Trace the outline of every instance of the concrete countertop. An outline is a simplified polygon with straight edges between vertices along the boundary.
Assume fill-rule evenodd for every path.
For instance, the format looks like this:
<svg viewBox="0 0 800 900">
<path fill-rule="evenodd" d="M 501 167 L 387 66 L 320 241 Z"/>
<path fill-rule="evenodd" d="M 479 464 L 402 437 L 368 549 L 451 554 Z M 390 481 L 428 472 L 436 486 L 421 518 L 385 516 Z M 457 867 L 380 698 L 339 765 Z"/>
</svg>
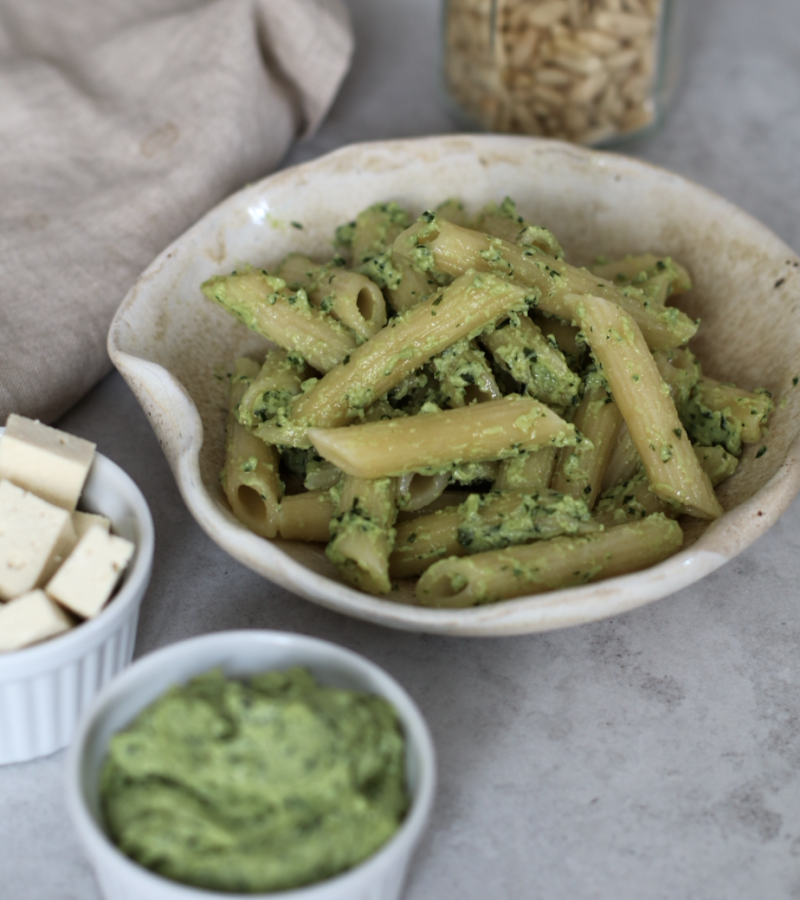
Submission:
<svg viewBox="0 0 800 900">
<path fill-rule="evenodd" d="M 800 502 L 796 501 L 771 532 L 735 560 L 694 587 L 621 617 L 561 632 L 505 639 L 454 639 L 390 631 L 323 610 L 259 578 L 219 550 L 189 517 L 150 426 L 121 377 L 113 373 L 57 424 L 92 440 L 139 483 L 153 511 L 157 536 L 154 576 L 143 606 L 136 655 L 193 635 L 231 628 L 277 628 L 326 638 L 358 651 L 387 669 L 408 688 L 430 723 L 440 758 L 440 786 L 433 820 L 411 870 L 406 900 L 483 900 L 487 897 L 559 900 L 734 900 L 800 897 Z M 704 184 L 757 217 L 791 246 L 800 250 L 800 5 L 794 0 L 706 0 L 691 5 L 684 82 L 671 113 L 658 134 L 619 148 Z M 327 121 L 312 139 L 294 148 L 285 165 L 301 162 L 353 141 L 458 131 L 441 100 L 438 0 L 350 0 L 358 42 L 353 68 Z M 63 752 L 41 761 L 0 768 L 0 896 L 5 900 L 96 900 L 101 895 L 67 818 L 62 791 Z"/>
</svg>

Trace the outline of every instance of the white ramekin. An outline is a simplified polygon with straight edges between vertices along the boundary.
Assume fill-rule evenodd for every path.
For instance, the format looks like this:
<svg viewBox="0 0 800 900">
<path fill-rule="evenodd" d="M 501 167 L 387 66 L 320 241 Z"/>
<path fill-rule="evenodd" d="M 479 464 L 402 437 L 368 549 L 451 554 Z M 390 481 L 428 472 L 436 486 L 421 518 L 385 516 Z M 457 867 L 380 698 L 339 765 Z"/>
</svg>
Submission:
<svg viewBox="0 0 800 900">
<path fill-rule="evenodd" d="M 150 578 L 154 547 L 154 529 L 151 515 L 143 495 L 130 477 L 112 461 L 98 453 L 95 458 L 82 495 L 80 508 L 105 515 L 111 520 L 114 532 L 134 542 L 136 549 L 119 589 L 105 609 L 94 619 L 85 622 L 63 635 L 27 648 L 0 654 L 0 764 L 22 762 L 53 753 L 69 743 L 82 714 L 102 686 L 131 661 L 136 634 L 140 606 Z"/>
<path fill-rule="evenodd" d="M 72 820 L 92 862 L 104 896 L 111 900 L 259 900 L 396 900 L 400 896 L 409 862 L 424 830 L 432 808 L 436 778 L 435 753 L 430 733 L 417 707 L 402 687 L 383 670 L 355 653 L 321 640 L 287 633 L 264 631 L 234 631 L 214 634 L 177 643 L 140 659 L 101 692 L 84 718 L 66 758 L 67 803 Z M 170 686 L 219 666 L 227 676 L 237 677 L 299 665 L 308 667 L 320 683 L 374 693 L 387 699 L 397 710 L 407 742 L 406 769 L 412 804 L 398 832 L 378 852 L 352 870 L 316 884 L 288 891 L 245 895 L 208 891 L 168 880 L 138 865 L 119 851 L 106 834 L 99 801 L 99 781 L 109 739 Z"/>
</svg>

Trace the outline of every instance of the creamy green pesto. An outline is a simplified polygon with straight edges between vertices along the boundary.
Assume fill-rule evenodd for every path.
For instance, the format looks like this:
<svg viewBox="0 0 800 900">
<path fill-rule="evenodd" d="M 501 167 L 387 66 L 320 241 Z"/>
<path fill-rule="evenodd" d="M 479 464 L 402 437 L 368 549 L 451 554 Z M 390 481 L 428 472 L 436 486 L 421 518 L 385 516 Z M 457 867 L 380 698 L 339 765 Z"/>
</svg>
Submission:
<svg viewBox="0 0 800 900">
<path fill-rule="evenodd" d="M 168 878 L 212 890 L 248 893 L 284 890 L 323 880 L 353 867 L 380 848 L 396 831 L 408 810 L 404 741 L 393 706 L 375 695 L 320 686 L 306 669 L 297 668 L 254 676 L 246 682 L 228 679 L 217 669 L 170 690 L 141 713 L 128 729 L 112 737 L 102 775 L 101 802 L 110 835 L 121 850 L 140 864 Z"/>
</svg>

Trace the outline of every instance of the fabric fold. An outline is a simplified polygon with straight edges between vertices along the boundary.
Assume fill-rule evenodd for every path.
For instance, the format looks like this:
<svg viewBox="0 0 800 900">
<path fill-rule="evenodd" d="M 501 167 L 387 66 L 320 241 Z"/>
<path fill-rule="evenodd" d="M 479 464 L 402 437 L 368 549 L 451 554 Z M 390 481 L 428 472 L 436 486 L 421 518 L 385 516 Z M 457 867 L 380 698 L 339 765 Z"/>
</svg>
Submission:
<svg viewBox="0 0 800 900">
<path fill-rule="evenodd" d="M 65 0 L 56 7 L 41 0 L 9 0 L 0 11 L 0 262 L 0 422 L 12 411 L 51 422 L 87 392 L 110 368 L 105 346 L 108 327 L 117 307 L 142 270 L 169 243 L 227 194 L 275 169 L 294 138 L 313 132 L 325 115 L 346 72 L 353 49 L 353 38 L 345 6 L 338 0 L 216 0 L 209 2 L 120 0 Z"/>
</svg>

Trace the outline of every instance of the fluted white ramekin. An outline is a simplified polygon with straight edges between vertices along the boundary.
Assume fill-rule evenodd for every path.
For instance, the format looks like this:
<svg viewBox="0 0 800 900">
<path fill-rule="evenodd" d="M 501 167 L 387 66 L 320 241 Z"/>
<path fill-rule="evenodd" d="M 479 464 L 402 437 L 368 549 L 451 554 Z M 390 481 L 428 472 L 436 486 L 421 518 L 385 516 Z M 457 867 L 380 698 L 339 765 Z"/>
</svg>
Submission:
<svg viewBox="0 0 800 900">
<path fill-rule="evenodd" d="M 119 589 L 107 606 L 98 616 L 57 637 L 27 648 L 0 654 L 0 764 L 21 762 L 50 754 L 66 746 L 72 738 L 81 715 L 100 689 L 132 659 L 140 606 L 150 578 L 154 547 L 154 529 L 151 515 L 145 499 L 132 479 L 112 461 L 97 453 L 81 498 L 80 508 L 108 516 L 113 532 L 132 541 L 136 549 Z"/>
<path fill-rule="evenodd" d="M 140 659 L 102 692 L 86 715 L 66 758 L 66 778 L 68 810 L 94 867 L 104 896 L 110 900 L 301 900 L 397 900 L 401 894 L 408 866 L 429 818 L 434 799 L 436 775 L 434 746 L 424 719 L 406 691 L 384 671 L 361 656 L 325 641 L 299 635 L 266 631 L 232 631 L 209 635 L 174 644 Z M 349 871 L 319 883 L 288 891 L 245 895 L 208 891 L 172 881 L 145 869 L 120 852 L 107 836 L 100 807 L 99 782 L 110 738 L 171 686 L 220 666 L 228 677 L 245 677 L 254 673 L 297 666 L 308 667 L 320 683 L 377 694 L 388 700 L 397 711 L 406 740 L 406 774 L 412 802 L 406 818 L 395 835 L 376 853 Z"/>
</svg>

